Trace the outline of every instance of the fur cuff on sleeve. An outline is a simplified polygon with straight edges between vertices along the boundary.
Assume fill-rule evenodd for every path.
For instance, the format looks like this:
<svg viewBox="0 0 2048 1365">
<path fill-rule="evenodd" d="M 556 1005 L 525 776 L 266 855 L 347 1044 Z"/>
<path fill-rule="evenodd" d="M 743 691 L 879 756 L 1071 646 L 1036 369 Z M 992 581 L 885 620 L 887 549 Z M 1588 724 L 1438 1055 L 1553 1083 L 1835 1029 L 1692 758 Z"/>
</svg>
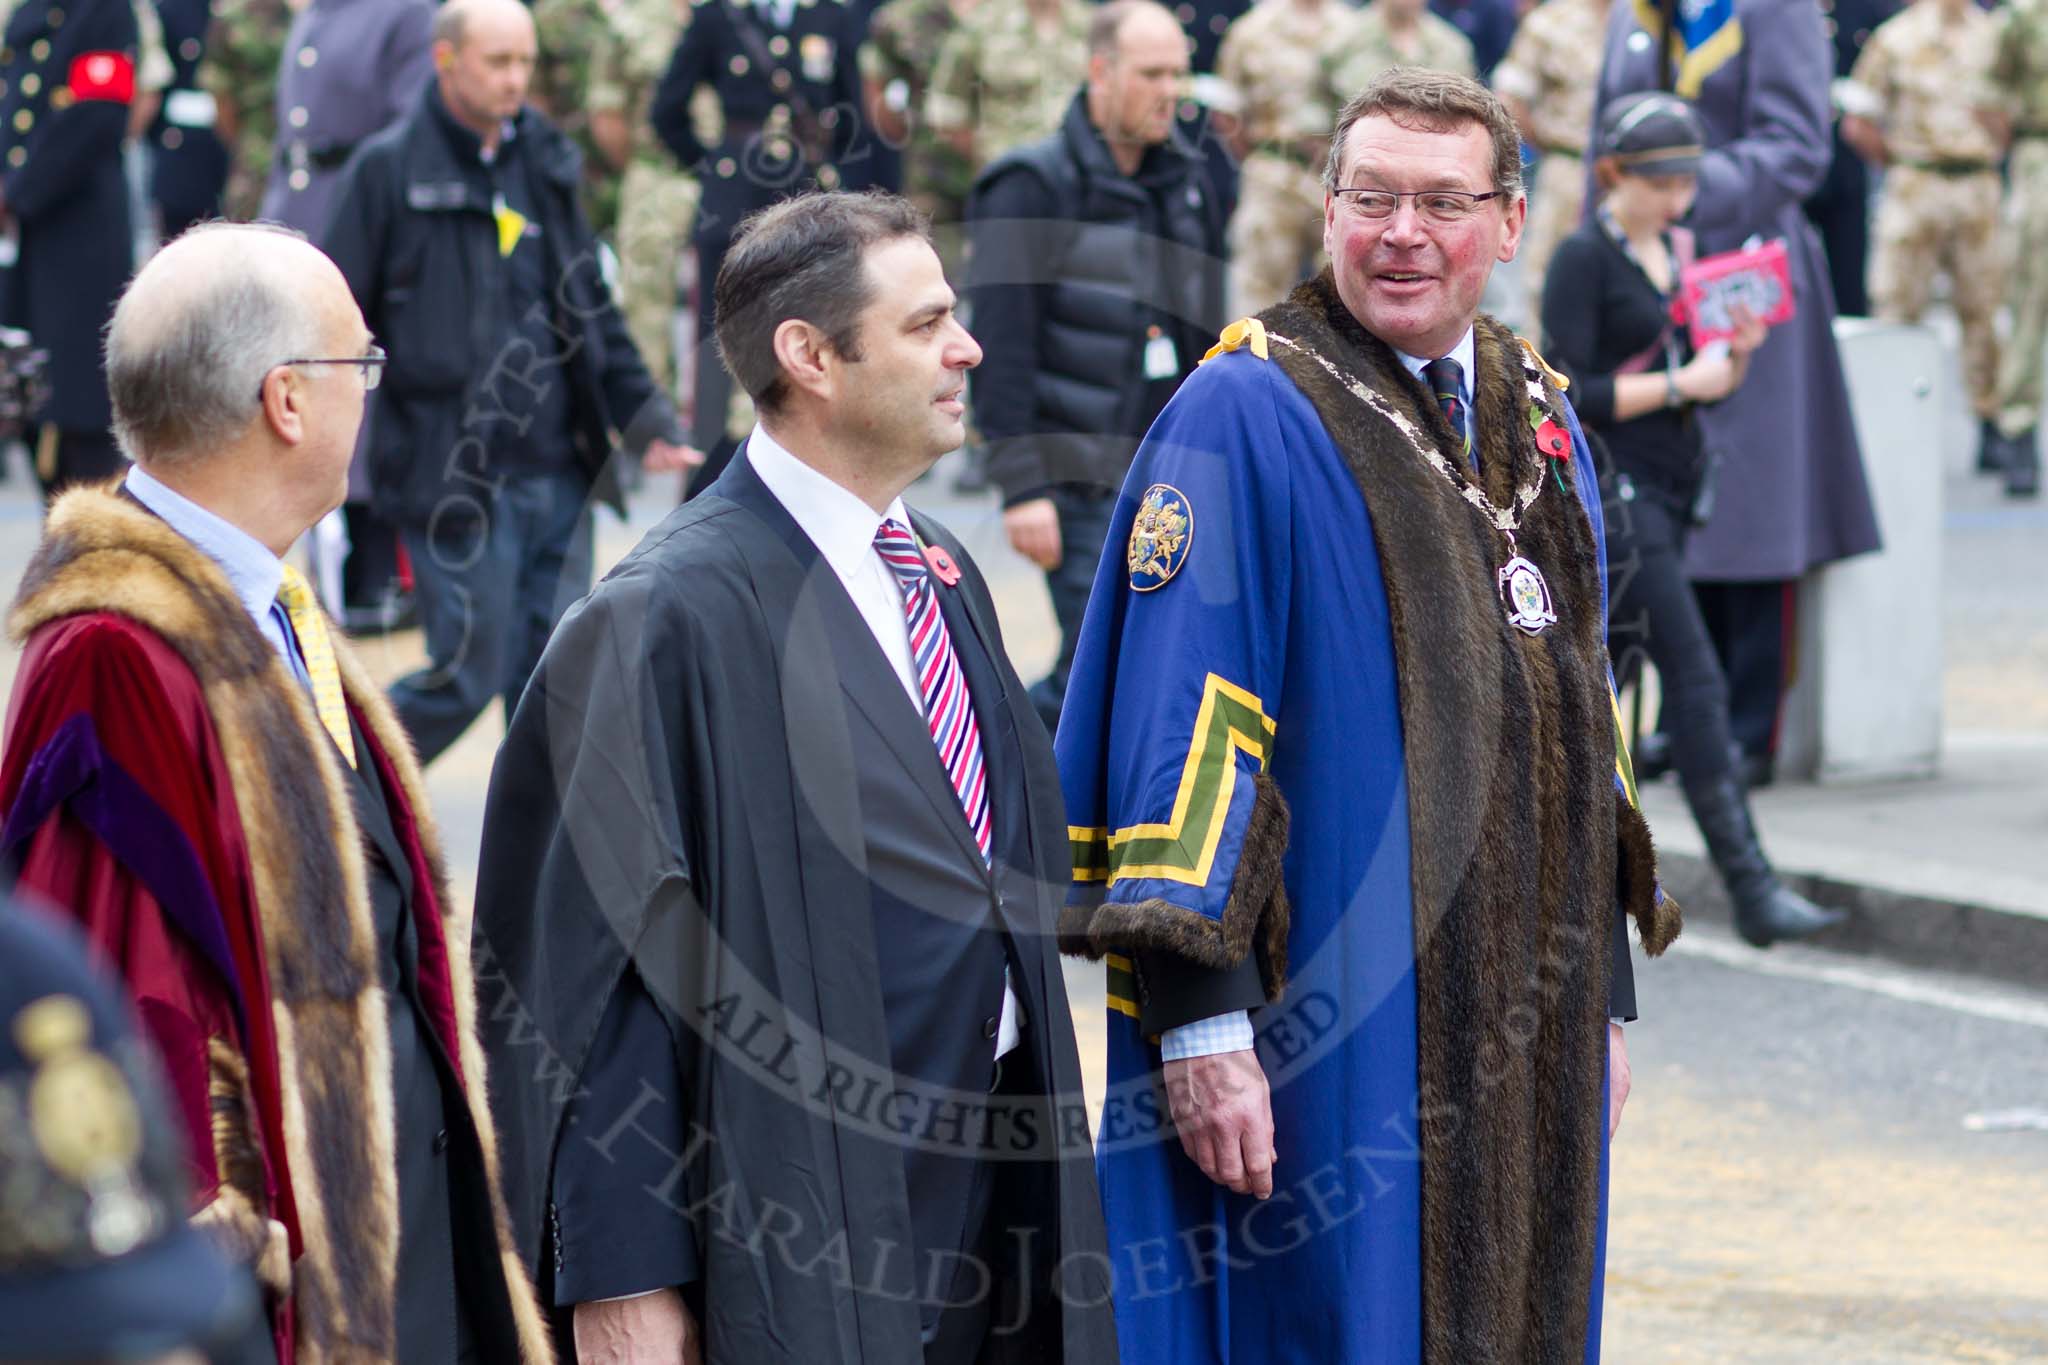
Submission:
<svg viewBox="0 0 2048 1365">
<path fill-rule="evenodd" d="M 250 1270 L 263 1288 L 281 1300 L 290 1296 L 292 1282 L 288 1231 L 282 1223 L 259 1214 L 242 1193 L 224 1186 L 212 1201 L 189 1218 L 192 1226 L 210 1237 L 217 1250 L 229 1260 Z"/>
<path fill-rule="evenodd" d="M 1617 810 L 1617 843 L 1616 877 L 1618 902 L 1633 920 L 1645 952 L 1652 957 L 1662 954 L 1682 931 L 1682 908 L 1658 887 L 1655 854 L 1649 827 L 1641 814 L 1617 788 L 1615 795 Z"/>
<path fill-rule="evenodd" d="M 1060 917 L 1059 934 L 1062 952 L 1095 960 L 1108 953 L 1169 952 L 1200 966 L 1221 970 L 1234 967 L 1255 950 L 1268 1000 L 1280 999 L 1286 979 L 1290 912 L 1282 873 L 1291 819 L 1286 802 L 1269 776 L 1259 773 L 1239 861 L 1221 919 L 1214 919 L 1157 897 L 1142 901 L 1068 905 Z"/>
</svg>

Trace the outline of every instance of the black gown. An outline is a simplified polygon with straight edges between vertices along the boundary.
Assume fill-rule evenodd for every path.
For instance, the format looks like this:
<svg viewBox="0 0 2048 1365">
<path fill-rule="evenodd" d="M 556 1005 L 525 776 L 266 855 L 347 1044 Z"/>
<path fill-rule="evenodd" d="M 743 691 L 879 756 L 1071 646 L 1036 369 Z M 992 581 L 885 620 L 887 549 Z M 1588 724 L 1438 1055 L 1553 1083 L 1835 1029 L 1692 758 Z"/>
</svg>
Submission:
<svg viewBox="0 0 2048 1365">
<path fill-rule="evenodd" d="M 900 1364 L 922 1356 L 920 1306 L 902 1284 L 899 1250 L 914 1243 L 902 1140 L 893 1135 L 883 979 L 892 942 L 877 942 L 850 720 L 853 673 L 833 613 L 852 610 L 832 570 L 791 542 L 800 536 L 741 457 L 709 492 L 671 515 L 563 621 L 518 709 L 493 776 L 479 884 L 476 946 L 480 1003 L 512 1221 L 549 1301 L 557 1243 L 548 1225 L 563 1125 L 612 997 L 632 967 L 670 1021 L 686 1112 L 673 1216 L 689 1218 L 697 1250 L 697 1298 L 710 1361 Z M 1015 1167 L 1035 1173 L 1030 1295 L 1060 1302 L 1014 1339 L 1015 1359 L 1108 1362 L 1116 1358 L 1102 1226 L 1078 1064 L 1052 929 L 1069 880 L 1067 838 L 1050 747 L 1004 654 L 985 584 L 951 536 L 916 518 L 918 534 L 949 552 L 964 574 L 948 608 L 958 648 L 984 650 L 1001 677 L 1002 725 L 1015 728 L 1023 761 L 1005 796 L 1027 814 L 1032 866 L 1011 870 L 1000 905 L 1023 1011 L 1040 1100 L 991 1128 Z M 651 1205 L 637 1198 L 621 1217 L 648 1218 Z"/>
</svg>

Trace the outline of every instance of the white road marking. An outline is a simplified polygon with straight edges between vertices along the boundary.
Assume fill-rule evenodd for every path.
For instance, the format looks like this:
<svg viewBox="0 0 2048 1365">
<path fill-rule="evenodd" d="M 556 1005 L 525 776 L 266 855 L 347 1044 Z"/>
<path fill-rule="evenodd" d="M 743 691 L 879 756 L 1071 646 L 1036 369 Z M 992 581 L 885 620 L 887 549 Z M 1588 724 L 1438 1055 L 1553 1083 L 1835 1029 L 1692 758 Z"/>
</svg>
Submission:
<svg viewBox="0 0 2048 1365">
<path fill-rule="evenodd" d="M 2048 1131 L 2048 1110 L 2021 1109 L 1988 1113 L 1973 1113 L 1965 1116 L 1961 1123 L 1966 1130 L 1982 1132 L 1996 1132 L 2030 1130 Z"/>
<path fill-rule="evenodd" d="M 1698 957 L 1736 969 L 1764 975 L 1810 981 L 1857 990 L 1901 1001 L 1997 1021 L 2048 1030 L 2048 1004 L 2004 993 L 2006 989 L 1988 984 L 1977 988 L 1956 977 L 1940 982 L 1905 968 L 1854 965 L 1809 949 L 1756 950 L 1724 935 L 1688 926 L 1687 932 L 1671 945 L 1671 954 Z"/>
</svg>

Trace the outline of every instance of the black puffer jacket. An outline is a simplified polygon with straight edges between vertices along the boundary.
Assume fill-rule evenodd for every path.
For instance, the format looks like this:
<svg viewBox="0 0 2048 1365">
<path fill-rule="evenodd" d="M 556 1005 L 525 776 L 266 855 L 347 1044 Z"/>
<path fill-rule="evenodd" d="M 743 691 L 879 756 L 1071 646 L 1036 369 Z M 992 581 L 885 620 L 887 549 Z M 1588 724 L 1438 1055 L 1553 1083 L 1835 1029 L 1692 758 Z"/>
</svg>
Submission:
<svg viewBox="0 0 2048 1365">
<path fill-rule="evenodd" d="M 509 369 L 539 383 L 564 370 L 570 399 L 574 464 L 592 481 L 594 494 L 620 506 L 608 465 L 615 440 L 637 455 L 653 437 L 675 437 L 675 413 L 638 358 L 600 269 L 596 243 L 575 199 L 581 160 L 573 145 L 533 109 L 522 110 L 502 154 L 523 157 L 547 255 L 551 329 L 561 338 L 561 358 L 534 355 L 514 314 L 510 272 L 498 249 L 491 174 L 479 156 L 479 139 L 452 118 L 431 81 L 411 115 L 364 143 L 348 165 L 322 247 L 342 270 L 370 328 L 391 357 L 384 381 L 372 396 L 368 458 L 376 510 L 397 525 L 425 526 L 436 519 L 487 514 L 507 473 L 489 447 L 495 425 L 476 416 L 495 407 L 483 386 L 517 381 L 493 370 Z"/>
<path fill-rule="evenodd" d="M 1198 154 L 1179 136 L 1148 151 L 1135 176 L 1123 175 L 1088 117 L 1084 92 L 1074 99 L 1058 132 L 999 157 L 979 176 L 970 201 L 972 329 L 986 356 L 971 378 L 976 426 L 989 444 L 989 472 L 1012 503 L 1059 484 L 1119 488 L 1139 439 L 1163 400 L 1162 386 L 1146 380 L 1144 354 L 1152 328 L 1173 341 L 1182 377 L 1192 369 L 1223 323 L 1224 223 Z"/>
</svg>

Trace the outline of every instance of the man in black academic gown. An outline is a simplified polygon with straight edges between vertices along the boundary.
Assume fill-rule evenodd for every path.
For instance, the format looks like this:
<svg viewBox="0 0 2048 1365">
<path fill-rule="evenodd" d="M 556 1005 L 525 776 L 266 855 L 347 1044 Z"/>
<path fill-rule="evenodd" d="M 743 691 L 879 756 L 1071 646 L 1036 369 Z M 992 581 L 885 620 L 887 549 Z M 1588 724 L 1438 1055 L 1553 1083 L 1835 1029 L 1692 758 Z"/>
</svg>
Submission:
<svg viewBox="0 0 2048 1365">
<path fill-rule="evenodd" d="M 512 1220 L 579 1360 L 675 1359 L 744 1365 L 1115 1361 L 1110 1281 L 1073 1034 L 1052 932 L 1068 877 L 1068 839 L 1049 742 L 1004 651 L 986 585 L 951 534 L 903 508 L 900 493 L 961 438 L 965 372 L 979 361 L 917 212 L 894 196 L 814 194 L 762 211 L 738 235 L 717 279 L 718 340 L 725 362 L 756 402 L 761 424 L 716 484 L 667 519 L 562 622 L 517 710 L 490 785 L 475 944 Z"/>
</svg>

